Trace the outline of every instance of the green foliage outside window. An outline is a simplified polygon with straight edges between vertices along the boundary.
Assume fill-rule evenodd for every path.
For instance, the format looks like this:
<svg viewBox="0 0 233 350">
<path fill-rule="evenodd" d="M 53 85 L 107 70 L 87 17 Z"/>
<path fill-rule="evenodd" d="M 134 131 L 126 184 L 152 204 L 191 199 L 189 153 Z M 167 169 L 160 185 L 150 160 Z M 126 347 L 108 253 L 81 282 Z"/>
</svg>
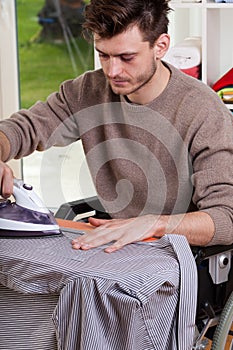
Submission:
<svg viewBox="0 0 233 350">
<path fill-rule="evenodd" d="M 63 37 L 58 40 L 50 41 L 40 40 L 41 25 L 38 22 L 38 14 L 46 2 L 43 0 L 16 0 L 17 9 L 18 31 L 18 44 L 19 56 L 21 108 L 28 108 L 38 100 L 44 101 L 48 95 L 54 91 L 57 91 L 61 82 L 79 75 L 83 72 L 87 70 L 93 69 L 93 46 L 85 41 L 81 36 L 75 39 L 75 46 L 69 41 L 71 46 L 75 62 L 72 63 L 72 58 L 69 52 L 67 44 Z"/>
</svg>

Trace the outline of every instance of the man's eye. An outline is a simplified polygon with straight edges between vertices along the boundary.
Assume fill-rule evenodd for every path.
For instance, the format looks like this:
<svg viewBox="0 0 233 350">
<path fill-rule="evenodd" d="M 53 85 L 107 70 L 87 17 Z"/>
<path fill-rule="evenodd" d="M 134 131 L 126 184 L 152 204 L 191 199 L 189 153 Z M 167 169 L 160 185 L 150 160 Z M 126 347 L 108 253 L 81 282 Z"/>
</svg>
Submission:
<svg viewBox="0 0 233 350">
<path fill-rule="evenodd" d="M 133 60 L 134 56 L 121 56 L 121 60 L 127 62 L 128 62 Z"/>
<path fill-rule="evenodd" d="M 101 53 L 99 53 L 99 58 L 103 59 L 107 59 L 109 56 L 105 54 Z"/>
</svg>

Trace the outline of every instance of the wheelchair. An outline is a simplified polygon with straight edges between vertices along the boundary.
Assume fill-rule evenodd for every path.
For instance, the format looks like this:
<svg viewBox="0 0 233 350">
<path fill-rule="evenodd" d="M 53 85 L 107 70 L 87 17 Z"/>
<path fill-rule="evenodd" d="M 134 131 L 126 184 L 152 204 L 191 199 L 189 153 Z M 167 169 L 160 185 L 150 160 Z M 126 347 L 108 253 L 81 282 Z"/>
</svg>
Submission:
<svg viewBox="0 0 233 350">
<path fill-rule="evenodd" d="M 195 339 L 192 350 L 202 350 L 206 349 L 219 350 L 233 350 L 233 258 L 233 244 L 228 246 L 191 247 L 197 265 L 198 277 L 198 291 L 196 317 L 196 330 Z M 60 219 L 81 221 L 87 222 L 88 217 L 92 216 L 97 218 L 110 219 L 110 217 L 101 204 L 97 196 L 89 198 L 65 203 L 61 205 L 55 214 L 55 217 Z"/>
</svg>

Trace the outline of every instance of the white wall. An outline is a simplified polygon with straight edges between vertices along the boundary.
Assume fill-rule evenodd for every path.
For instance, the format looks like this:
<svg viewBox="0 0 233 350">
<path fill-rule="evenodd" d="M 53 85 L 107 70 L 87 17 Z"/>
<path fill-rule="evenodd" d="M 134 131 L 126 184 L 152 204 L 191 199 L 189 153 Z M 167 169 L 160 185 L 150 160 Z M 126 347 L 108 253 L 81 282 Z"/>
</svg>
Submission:
<svg viewBox="0 0 233 350">
<path fill-rule="evenodd" d="M 6 118 L 14 112 L 19 109 L 19 94 L 18 71 L 17 48 L 17 38 L 15 8 L 15 0 L 0 0 L 0 119 Z M 14 160 L 10 162 L 10 166 L 13 168 L 15 176 L 21 177 L 21 162 Z"/>
</svg>

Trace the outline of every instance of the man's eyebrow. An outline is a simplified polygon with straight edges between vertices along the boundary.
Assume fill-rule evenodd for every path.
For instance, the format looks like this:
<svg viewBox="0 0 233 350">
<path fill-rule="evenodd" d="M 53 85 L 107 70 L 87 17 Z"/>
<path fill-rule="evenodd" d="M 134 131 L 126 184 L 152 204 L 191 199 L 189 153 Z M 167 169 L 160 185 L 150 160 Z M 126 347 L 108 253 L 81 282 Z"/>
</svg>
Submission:
<svg viewBox="0 0 233 350">
<path fill-rule="evenodd" d="M 125 51 L 127 52 L 123 52 L 119 54 L 113 55 L 111 56 L 116 57 L 130 55 L 134 55 L 137 53 L 135 52 L 129 52 Z M 102 51 L 96 47 L 95 46 L 96 51 L 102 54 L 107 55 L 108 55 L 108 54 Z"/>
</svg>

